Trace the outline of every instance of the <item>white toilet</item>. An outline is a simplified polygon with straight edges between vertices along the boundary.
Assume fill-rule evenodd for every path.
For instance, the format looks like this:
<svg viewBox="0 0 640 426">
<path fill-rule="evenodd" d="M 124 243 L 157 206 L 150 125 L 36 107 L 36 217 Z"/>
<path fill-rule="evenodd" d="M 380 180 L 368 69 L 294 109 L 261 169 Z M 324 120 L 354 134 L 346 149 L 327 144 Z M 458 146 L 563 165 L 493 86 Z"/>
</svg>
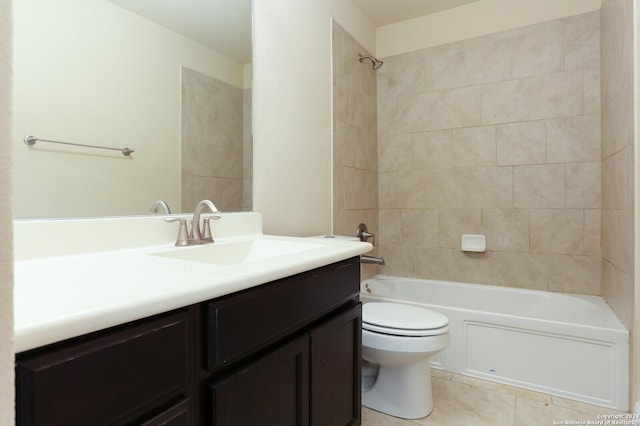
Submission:
<svg viewBox="0 0 640 426">
<path fill-rule="evenodd" d="M 425 417 L 432 412 L 433 404 L 429 358 L 449 345 L 449 333 L 448 318 L 443 314 L 414 306 L 395 303 L 371 302 L 363 305 L 362 322 L 362 345 L 363 365 L 362 404 L 368 408 L 401 418 L 414 419 Z"/>
</svg>

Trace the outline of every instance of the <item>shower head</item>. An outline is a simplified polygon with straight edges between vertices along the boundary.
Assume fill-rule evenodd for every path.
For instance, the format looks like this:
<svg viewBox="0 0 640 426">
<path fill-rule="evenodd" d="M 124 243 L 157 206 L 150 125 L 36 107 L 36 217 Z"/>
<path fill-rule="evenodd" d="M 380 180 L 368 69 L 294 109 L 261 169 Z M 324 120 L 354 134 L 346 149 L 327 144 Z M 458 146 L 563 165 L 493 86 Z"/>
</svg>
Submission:
<svg viewBox="0 0 640 426">
<path fill-rule="evenodd" d="M 361 64 L 364 59 L 369 59 L 372 63 L 372 68 L 373 70 L 377 70 L 383 65 L 383 61 L 380 60 L 370 55 L 365 55 L 359 54 L 359 62 L 361 62 Z"/>
</svg>

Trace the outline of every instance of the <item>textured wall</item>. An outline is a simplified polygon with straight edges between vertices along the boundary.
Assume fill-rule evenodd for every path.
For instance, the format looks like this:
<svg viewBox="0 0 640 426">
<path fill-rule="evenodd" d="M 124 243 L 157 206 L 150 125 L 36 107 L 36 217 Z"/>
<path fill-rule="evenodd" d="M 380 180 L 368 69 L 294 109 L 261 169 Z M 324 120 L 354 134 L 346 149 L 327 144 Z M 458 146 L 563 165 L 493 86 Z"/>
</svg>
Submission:
<svg viewBox="0 0 640 426">
<path fill-rule="evenodd" d="M 384 273 L 400 275 L 599 295 L 601 259 L 600 242 L 601 205 L 599 12 L 593 12 L 385 58 L 385 65 L 378 72 L 379 218 L 381 253 L 388 262 Z M 488 251 L 481 255 L 460 252 L 460 237 L 462 233 L 486 234 Z"/>
</svg>

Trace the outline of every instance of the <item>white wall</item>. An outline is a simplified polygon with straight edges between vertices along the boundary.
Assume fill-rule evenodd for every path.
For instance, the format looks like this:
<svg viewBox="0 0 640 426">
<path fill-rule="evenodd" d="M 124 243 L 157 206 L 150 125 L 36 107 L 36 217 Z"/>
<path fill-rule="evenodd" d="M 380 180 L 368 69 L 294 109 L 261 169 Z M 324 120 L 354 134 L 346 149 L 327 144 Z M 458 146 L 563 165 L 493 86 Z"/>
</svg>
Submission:
<svg viewBox="0 0 640 426">
<path fill-rule="evenodd" d="M 175 211 L 180 208 L 180 70 L 182 65 L 241 88 L 244 84 L 244 71 L 242 65 L 132 13 L 106 0 L 22 0 L 15 3 L 15 60 L 13 144 L 15 155 L 15 211 L 18 218 L 35 217 L 84 216 L 145 213 L 153 201 L 164 198 Z M 114 153 L 49 145 L 38 143 L 31 150 L 21 140 L 28 133 L 41 138 L 109 146 L 133 148 L 135 152 L 130 158 Z"/>
<path fill-rule="evenodd" d="M 0 425 L 9 426 L 14 424 L 13 331 L 13 279 L 11 193 L 11 151 L 10 134 L 11 48 L 11 0 L 0 0 L 0 301 Z"/>
<path fill-rule="evenodd" d="M 385 57 L 470 38 L 534 24 L 597 10 L 601 5 L 601 0 L 480 0 L 469 4 L 430 15 L 376 28 L 376 56 Z"/>
<path fill-rule="evenodd" d="M 331 17 L 335 18 L 347 31 L 358 33 L 369 48 L 374 40 L 374 30 L 359 9 L 344 0 L 309 0 L 302 2 L 297 0 L 254 1 L 253 112 L 254 160 L 254 209 L 263 214 L 265 232 L 292 235 L 312 235 L 332 232 L 332 110 Z"/>
</svg>

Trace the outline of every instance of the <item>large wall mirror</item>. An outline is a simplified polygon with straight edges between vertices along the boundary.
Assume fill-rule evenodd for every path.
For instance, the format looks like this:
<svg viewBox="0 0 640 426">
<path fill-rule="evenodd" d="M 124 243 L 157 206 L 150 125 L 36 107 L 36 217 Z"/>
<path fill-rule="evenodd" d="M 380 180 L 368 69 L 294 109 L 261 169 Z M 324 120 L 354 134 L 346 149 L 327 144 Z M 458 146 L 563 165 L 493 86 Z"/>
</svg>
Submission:
<svg viewBox="0 0 640 426">
<path fill-rule="evenodd" d="M 193 0 L 187 3 L 170 0 L 22 0 L 14 3 L 14 81 L 13 92 L 14 218 L 81 217 L 150 214 L 153 202 L 164 200 L 174 213 L 191 211 L 199 199 L 209 198 L 223 211 L 251 210 L 251 0 Z M 22 143 L 26 135 L 48 140 L 133 149 L 133 154 L 125 156 L 119 152 L 43 142 L 30 146 Z"/>
</svg>

